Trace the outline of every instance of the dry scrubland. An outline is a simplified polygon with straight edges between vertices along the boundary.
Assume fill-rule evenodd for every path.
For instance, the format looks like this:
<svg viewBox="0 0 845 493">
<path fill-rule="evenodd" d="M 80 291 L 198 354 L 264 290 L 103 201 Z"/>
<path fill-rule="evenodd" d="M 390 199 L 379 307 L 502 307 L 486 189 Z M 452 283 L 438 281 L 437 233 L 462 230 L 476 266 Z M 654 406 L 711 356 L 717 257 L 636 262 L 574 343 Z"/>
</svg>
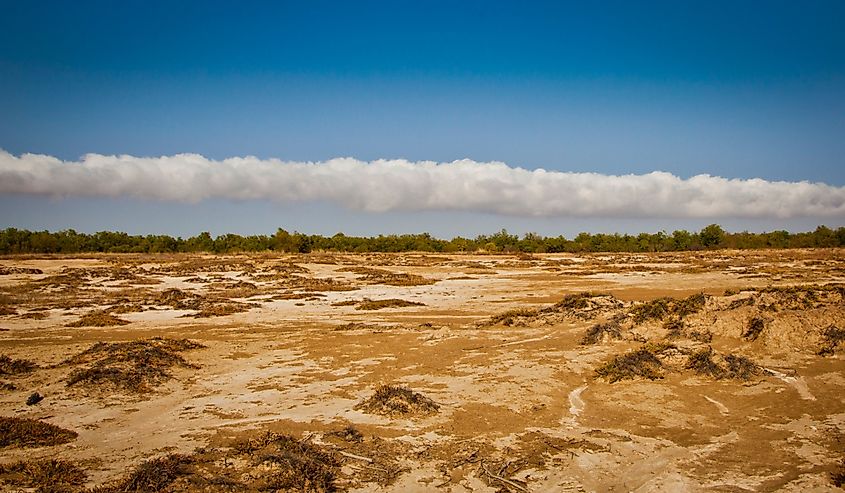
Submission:
<svg viewBox="0 0 845 493">
<path fill-rule="evenodd" d="M 415 254 L 210 255 L 119 255 L 7 257 L 0 260 L 0 482 L 5 490 L 126 492 L 327 491 L 654 491 L 658 490 L 777 491 L 837 490 L 845 478 L 845 250 L 817 250 L 588 255 L 454 256 Z"/>
</svg>

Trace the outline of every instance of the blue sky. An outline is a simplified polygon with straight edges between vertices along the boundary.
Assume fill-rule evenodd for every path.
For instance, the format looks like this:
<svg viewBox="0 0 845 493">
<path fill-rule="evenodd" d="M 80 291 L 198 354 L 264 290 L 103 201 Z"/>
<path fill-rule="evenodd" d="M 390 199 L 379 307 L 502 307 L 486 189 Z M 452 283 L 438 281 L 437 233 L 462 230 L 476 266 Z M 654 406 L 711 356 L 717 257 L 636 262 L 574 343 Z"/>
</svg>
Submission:
<svg viewBox="0 0 845 493">
<path fill-rule="evenodd" d="M 194 152 L 213 160 L 248 155 L 292 161 L 323 161 L 333 158 L 498 161 L 513 167 L 620 175 L 666 171 L 684 179 L 703 173 L 730 178 L 820 182 L 845 187 L 845 2 L 829 2 L 525 2 L 178 2 L 82 2 L 0 2 L 0 148 L 11 154 L 38 153 L 73 162 L 88 153 L 157 156 Z M 146 198 L 73 196 L 62 198 L 7 192 L 0 196 L 0 225 L 33 228 L 119 229 L 137 233 L 270 232 L 278 227 L 325 234 L 428 231 L 445 236 L 495 231 L 501 225 L 513 231 L 572 235 L 582 230 L 625 231 L 695 228 L 716 220 L 736 229 L 810 229 L 822 221 L 834 227 L 845 223 L 841 213 L 817 217 L 768 218 L 700 217 L 683 219 L 550 216 L 538 219 L 478 211 L 362 212 L 331 201 L 315 203 L 217 198 L 187 204 Z"/>
</svg>

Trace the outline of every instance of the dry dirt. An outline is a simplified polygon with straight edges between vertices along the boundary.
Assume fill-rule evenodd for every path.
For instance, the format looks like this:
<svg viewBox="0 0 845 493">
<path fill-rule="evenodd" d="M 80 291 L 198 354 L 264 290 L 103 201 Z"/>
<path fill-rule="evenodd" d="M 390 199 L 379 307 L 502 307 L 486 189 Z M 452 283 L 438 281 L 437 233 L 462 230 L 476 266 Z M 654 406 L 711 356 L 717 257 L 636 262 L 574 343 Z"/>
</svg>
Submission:
<svg viewBox="0 0 845 493">
<path fill-rule="evenodd" d="M 11 491 L 328 491 L 837 491 L 845 468 L 845 250 L 783 250 L 647 254 L 476 256 L 419 254 L 204 255 L 132 255 L 0 257 L 0 392 L 0 413 L 74 439 L 33 442 L 0 435 L 0 488 Z"/>
</svg>

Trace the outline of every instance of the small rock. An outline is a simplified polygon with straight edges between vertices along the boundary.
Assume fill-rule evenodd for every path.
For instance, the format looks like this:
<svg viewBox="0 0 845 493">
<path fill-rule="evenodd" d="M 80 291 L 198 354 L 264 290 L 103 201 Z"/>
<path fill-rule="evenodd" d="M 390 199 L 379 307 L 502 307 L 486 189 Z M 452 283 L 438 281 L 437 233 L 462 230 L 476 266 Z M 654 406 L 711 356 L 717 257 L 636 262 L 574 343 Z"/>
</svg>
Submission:
<svg viewBox="0 0 845 493">
<path fill-rule="evenodd" d="M 26 401 L 26 405 L 31 406 L 37 404 L 45 398 L 37 392 L 35 392 L 30 395 Z"/>
</svg>

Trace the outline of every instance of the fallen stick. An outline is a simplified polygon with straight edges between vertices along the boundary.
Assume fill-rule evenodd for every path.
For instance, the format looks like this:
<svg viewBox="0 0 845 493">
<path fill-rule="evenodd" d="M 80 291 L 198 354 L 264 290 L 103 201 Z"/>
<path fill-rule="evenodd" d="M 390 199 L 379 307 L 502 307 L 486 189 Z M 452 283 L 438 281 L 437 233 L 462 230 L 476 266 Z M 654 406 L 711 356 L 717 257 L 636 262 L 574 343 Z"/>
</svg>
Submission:
<svg viewBox="0 0 845 493">
<path fill-rule="evenodd" d="M 372 463 L 373 459 L 366 457 L 357 455 L 342 451 L 339 451 L 340 454 L 346 457 L 354 459 L 363 461 L 368 463 Z"/>
<path fill-rule="evenodd" d="M 492 478 L 500 481 L 521 491 L 528 493 L 529 490 L 512 481 L 500 476 L 491 473 L 482 462 L 481 466 L 484 471 L 488 476 Z"/>
</svg>

